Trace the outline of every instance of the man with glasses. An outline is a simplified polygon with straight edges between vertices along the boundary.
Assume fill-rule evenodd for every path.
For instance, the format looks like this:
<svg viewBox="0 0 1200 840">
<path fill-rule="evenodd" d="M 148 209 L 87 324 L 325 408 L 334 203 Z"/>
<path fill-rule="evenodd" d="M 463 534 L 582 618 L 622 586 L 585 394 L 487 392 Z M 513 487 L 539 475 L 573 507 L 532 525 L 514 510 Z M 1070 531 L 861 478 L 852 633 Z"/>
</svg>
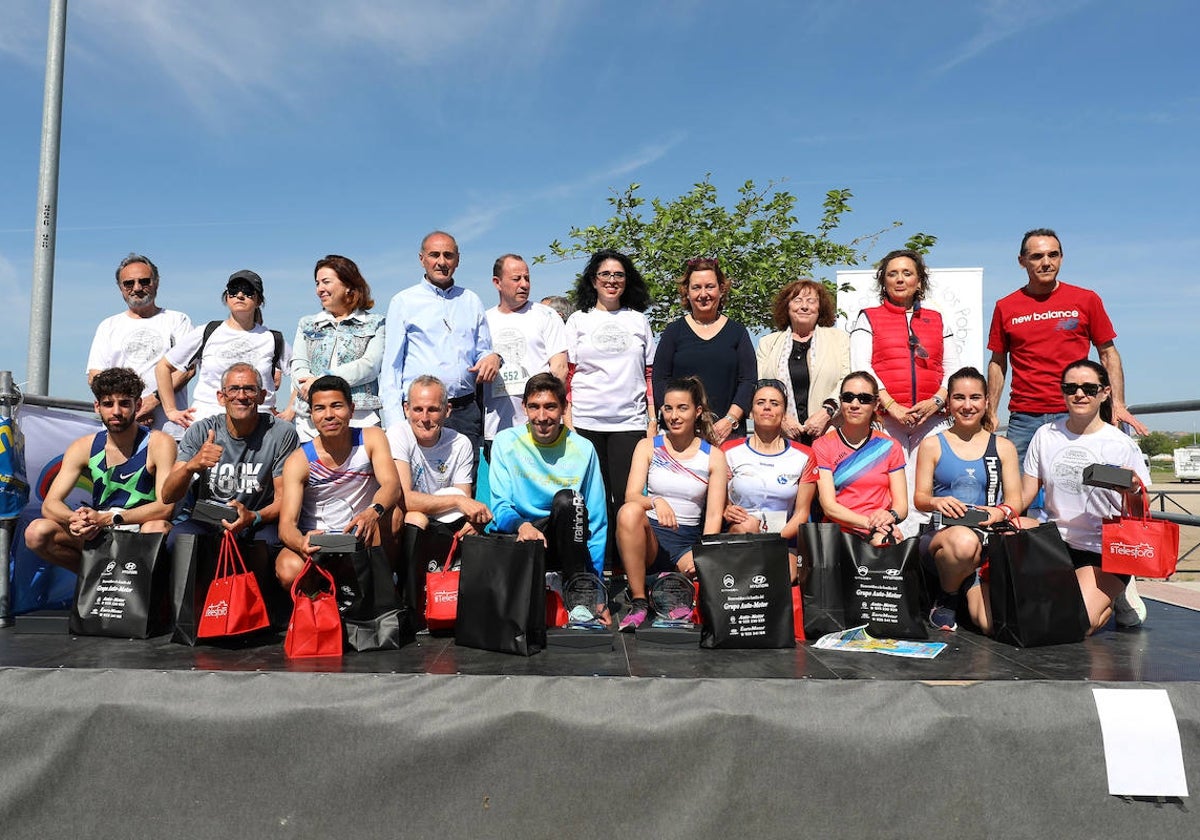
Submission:
<svg viewBox="0 0 1200 840">
<path fill-rule="evenodd" d="M 490 443 L 501 430 L 523 424 L 525 419 L 522 401 L 525 384 L 533 374 L 548 371 L 564 382 L 568 378 L 567 339 L 563 319 L 552 308 L 530 300 L 531 282 L 528 264 L 517 254 L 506 254 L 495 260 L 492 279 L 499 296 L 498 305 L 487 310 L 486 317 L 494 346 L 504 361 L 496 379 L 485 387 L 485 438 Z"/>
<path fill-rule="evenodd" d="M 1026 285 L 996 302 L 987 345 L 992 354 L 988 366 L 988 416 L 995 423 L 1010 361 L 1012 369 L 1007 436 L 1015 447 L 1022 465 L 1033 433 L 1043 425 L 1067 417 L 1059 381 L 1064 365 L 1077 359 L 1086 358 L 1093 344 L 1110 380 L 1114 423 L 1126 423 L 1140 436 L 1149 430 L 1129 412 L 1125 403 L 1123 366 L 1114 342 L 1116 333 L 1099 296 L 1090 290 L 1063 283 L 1057 279 L 1063 262 L 1063 250 L 1057 234 L 1047 227 L 1027 231 L 1022 240 L 1018 261 L 1027 273 Z M 1131 585 L 1128 599 L 1117 599 L 1117 622 L 1127 627 L 1142 623 L 1145 610 Z"/>
<path fill-rule="evenodd" d="M 217 398 L 225 413 L 203 418 L 188 427 L 180 444 L 177 460 L 164 486 L 163 500 L 173 503 L 182 499 L 193 484 L 195 501 L 229 506 L 228 515 L 215 520 L 198 517 L 192 513 L 175 527 L 175 533 L 218 533 L 225 529 L 240 537 L 263 540 L 270 545 L 278 545 L 278 523 L 284 461 L 299 445 L 297 433 L 291 424 L 259 411 L 266 394 L 259 371 L 251 364 L 240 362 L 232 365 L 223 374 Z"/>
<path fill-rule="evenodd" d="M 405 422 L 403 407 L 404 397 L 415 378 L 423 374 L 434 375 L 446 385 L 451 412 L 446 425 L 468 436 L 477 452 L 483 438 L 482 412 L 476 397 L 476 384 L 493 382 L 500 368 L 501 358 L 492 349 L 492 340 L 480 298 L 474 292 L 455 285 L 454 274 L 459 264 L 460 255 L 455 239 L 444 231 L 434 231 L 422 239 L 419 260 L 424 270 L 424 280 L 396 294 L 388 307 L 385 349 L 379 381 L 384 427 Z"/>
<path fill-rule="evenodd" d="M 149 258 L 139 254 L 131 253 L 119 263 L 116 273 L 117 288 L 126 303 L 126 310 L 105 319 L 97 327 L 87 360 L 87 372 L 89 385 L 98 373 L 109 368 L 126 367 L 134 370 L 144 381 L 140 412 L 136 420 L 141 425 L 162 429 L 166 422 L 156 389 L 154 369 L 159 359 L 193 328 L 189 317 L 181 312 L 165 309 L 157 305 L 156 297 L 159 286 L 159 271 Z M 177 405 L 187 405 L 186 384 L 192 375 L 192 371 L 174 371 L 171 378 Z"/>
</svg>

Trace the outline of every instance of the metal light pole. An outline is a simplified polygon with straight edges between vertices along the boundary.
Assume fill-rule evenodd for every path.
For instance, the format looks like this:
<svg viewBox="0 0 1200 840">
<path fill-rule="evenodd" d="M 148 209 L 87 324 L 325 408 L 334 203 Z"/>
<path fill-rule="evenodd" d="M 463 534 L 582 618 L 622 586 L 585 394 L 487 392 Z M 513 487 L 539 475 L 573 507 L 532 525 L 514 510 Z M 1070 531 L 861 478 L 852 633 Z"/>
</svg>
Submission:
<svg viewBox="0 0 1200 840">
<path fill-rule="evenodd" d="M 37 211 L 36 219 L 27 372 L 27 391 L 34 394 L 48 395 L 54 261 L 56 236 L 59 160 L 67 0 L 51 0 L 47 50 Z"/>
</svg>

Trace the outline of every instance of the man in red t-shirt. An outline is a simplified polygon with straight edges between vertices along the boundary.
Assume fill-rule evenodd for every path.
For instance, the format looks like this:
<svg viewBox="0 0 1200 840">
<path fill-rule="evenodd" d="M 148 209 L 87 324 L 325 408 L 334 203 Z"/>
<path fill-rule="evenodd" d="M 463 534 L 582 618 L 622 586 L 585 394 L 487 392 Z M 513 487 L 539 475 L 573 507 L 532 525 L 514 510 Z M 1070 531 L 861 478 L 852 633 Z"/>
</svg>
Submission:
<svg viewBox="0 0 1200 840">
<path fill-rule="evenodd" d="M 992 352 L 988 367 L 989 417 L 995 423 L 1010 357 L 1014 374 L 1010 394 L 1010 415 L 1006 434 L 1016 448 L 1023 467 L 1026 450 L 1037 428 L 1066 416 L 1064 399 L 1060 387 L 1062 370 L 1069 363 L 1087 357 L 1093 344 L 1110 380 L 1114 423 L 1128 423 L 1139 436 L 1149 430 L 1128 411 L 1124 398 L 1124 379 L 1121 359 L 1114 343 L 1116 333 L 1097 293 L 1058 281 L 1063 255 L 1060 240 L 1052 229 L 1040 228 L 1024 234 L 1018 260 L 1028 275 L 1028 284 L 996 302 L 987 345 Z M 1145 608 L 1132 581 L 1115 603 L 1118 625 L 1135 627 L 1145 619 Z"/>
<path fill-rule="evenodd" d="M 1008 436 L 1016 447 L 1022 463 L 1029 442 L 1038 427 L 1066 415 L 1064 400 L 1059 385 L 1064 366 L 1087 355 L 1094 344 L 1111 381 L 1114 423 L 1127 422 L 1138 435 L 1148 431 L 1125 406 L 1123 367 L 1114 340 L 1117 335 L 1097 293 L 1057 280 L 1063 257 L 1061 243 L 1052 229 L 1034 229 L 1024 235 L 1018 260 L 1027 273 L 1028 284 L 996 302 L 987 345 L 992 354 L 988 367 L 989 416 L 995 422 L 1010 358 L 1013 376 L 1010 394 Z"/>
</svg>

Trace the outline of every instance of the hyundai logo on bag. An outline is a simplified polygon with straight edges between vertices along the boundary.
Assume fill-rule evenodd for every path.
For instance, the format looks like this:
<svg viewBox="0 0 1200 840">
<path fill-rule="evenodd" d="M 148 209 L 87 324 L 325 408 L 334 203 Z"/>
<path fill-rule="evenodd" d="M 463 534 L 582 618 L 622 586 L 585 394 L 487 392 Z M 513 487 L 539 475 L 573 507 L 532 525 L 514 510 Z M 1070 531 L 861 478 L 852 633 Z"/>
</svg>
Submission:
<svg viewBox="0 0 1200 840">
<path fill-rule="evenodd" d="M 734 576 L 731 574 L 727 574 L 723 576 L 722 583 L 725 588 L 733 588 L 736 582 Z"/>
<path fill-rule="evenodd" d="M 136 573 L 137 569 L 137 564 L 133 561 L 129 561 L 124 564 L 124 571 L 132 573 Z"/>
</svg>

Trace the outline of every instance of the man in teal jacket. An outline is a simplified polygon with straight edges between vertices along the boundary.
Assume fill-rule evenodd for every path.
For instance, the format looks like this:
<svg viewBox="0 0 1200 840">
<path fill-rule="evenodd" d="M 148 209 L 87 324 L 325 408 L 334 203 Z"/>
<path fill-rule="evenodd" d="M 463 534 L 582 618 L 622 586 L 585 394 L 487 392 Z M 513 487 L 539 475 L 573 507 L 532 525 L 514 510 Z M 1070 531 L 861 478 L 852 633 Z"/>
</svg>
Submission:
<svg viewBox="0 0 1200 840">
<path fill-rule="evenodd" d="M 585 571 L 602 575 L 607 532 L 606 496 L 596 452 L 589 441 L 565 427 L 566 385 L 551 373 L 540 373 L 529 379 L 524 390 L 523 405 L 528 421 L 525 425 L 500 431 L 493 442 L 490 470 L 491 504 L 495 532 L 516 534 L 518 540 L 540 540 L 546 546 L 547 568 L 562 571 L 565 580 Z"/>
</svg>

